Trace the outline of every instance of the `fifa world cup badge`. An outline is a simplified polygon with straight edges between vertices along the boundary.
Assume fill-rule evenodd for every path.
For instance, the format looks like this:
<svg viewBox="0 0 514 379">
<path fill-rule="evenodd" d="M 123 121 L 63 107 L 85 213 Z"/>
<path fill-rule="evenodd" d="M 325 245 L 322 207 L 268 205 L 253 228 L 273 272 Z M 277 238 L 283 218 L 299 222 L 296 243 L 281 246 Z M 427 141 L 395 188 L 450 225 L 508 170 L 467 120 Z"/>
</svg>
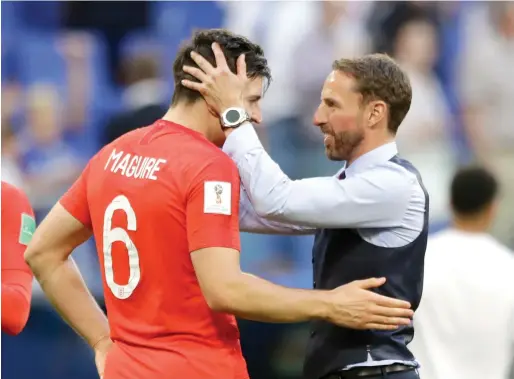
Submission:
<svg viewBox="0 0 514 379">
<path fill-rule="evenodd" d="M 19 235 L 19 243 L 23 245 L 27 246 L 31 240 L 36 228 L 36 223 L 34 218 L 28 214 L 22 213 L 21 216 L 21 223 Z"/>
<path fill-rule="evenodd" d="M 222 199 L 221 196 L 223 192 L 223 187 L 219 184 L 214 187 L 214 188 L 216 195 L 216 204 L 220 204 L 222 203 Z"/>
<path fill-rule="evenodd" d="M 231 182 L 213 181 L 206 181 L 204 184 L 204 213 L 231 215 Z"/>
</svg>

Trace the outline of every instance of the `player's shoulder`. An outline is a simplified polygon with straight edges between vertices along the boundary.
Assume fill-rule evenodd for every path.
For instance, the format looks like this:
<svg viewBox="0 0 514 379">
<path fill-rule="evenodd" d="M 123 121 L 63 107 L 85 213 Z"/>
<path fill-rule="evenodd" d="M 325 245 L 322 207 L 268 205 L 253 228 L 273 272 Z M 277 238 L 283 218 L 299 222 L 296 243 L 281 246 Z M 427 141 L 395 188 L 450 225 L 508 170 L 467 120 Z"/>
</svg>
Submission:
<svg viewBox="0 0 514 379">
<path fill-rule="evenodd" d="M 29 199 L 26 193 L 21 189 L 11 184 L 1 180 L 1 190 L 2 212 L 7 206 L 11 209 L 22 210 L 23 212 L 33 216 L 33 210 L 30 203 Z"/>
<path fill-rule="evenodd" d="M 98 161 L 103 161 L 102 157 L 108 156 L 115 150 L 119 151 L 123 150 L 127 147 L 133 145 L 143 137 L 145 133 L 149 128 L 148 126 L 145 127 L 137 128 L 122 135 L 116 139 L 105 145 L 91 158 L 89 162 L 89 166 L 95 165 L 93 164 Z"/>
<path fill-rule="evenodd" d="M 26 200 L 27 196 L 23 190 L 9 183 L 2 180 L 1 183 L 1 189 L 2 197 L 5 196 L 22 200 Z"/>
<path fill-rule="evenodd" d="M 225 153 L 218 147 L 206 140 L 201 142 L 203 143 L 197 145 L 198 151 L 197 159 L 200 161 L 203 161 L 207 163 L 215 162 L 235 167 L 235 164 L 229 156 Z"/>
<path fill-rule="evenodd" d="M 120 147 L 132 144 L 136 141 L 141 140 L 146 133 L 151 129 L 152 125 L 146 126 L 135 129 L 128 132 L 122 135 L 116 139 L 105 146 L 104 149 L 111 147 L 117 148 L 115 147 Z"/>
</svg>

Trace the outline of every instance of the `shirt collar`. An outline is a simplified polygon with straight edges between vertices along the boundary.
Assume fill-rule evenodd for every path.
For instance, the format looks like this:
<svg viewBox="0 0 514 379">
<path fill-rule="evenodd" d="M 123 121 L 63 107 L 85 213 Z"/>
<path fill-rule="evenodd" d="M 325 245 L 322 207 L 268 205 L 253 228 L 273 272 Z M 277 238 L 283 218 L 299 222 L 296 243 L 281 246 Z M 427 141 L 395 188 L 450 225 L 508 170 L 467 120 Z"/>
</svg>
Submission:
<svg viewBox="0 0 514 379">
<path fill-rule="evenodd" d="M 394 142 L 390 142 L 370 151 L 356 159 L 350 166 L 346 166 L 347 163 L 340 172 L 345 171 L 347 177 L 357 174 L 357 173 L 367 169 L 369 167 L 389 160 L 393 157 L 398 153 L 396 143 Z"/>
</svg>

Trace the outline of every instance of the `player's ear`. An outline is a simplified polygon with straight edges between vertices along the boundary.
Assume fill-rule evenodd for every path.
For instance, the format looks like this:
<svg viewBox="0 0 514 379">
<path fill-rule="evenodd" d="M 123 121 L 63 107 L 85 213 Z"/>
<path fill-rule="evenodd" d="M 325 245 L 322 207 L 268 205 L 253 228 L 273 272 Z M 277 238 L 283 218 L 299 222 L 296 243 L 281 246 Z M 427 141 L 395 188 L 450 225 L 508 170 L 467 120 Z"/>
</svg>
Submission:
<svg viewBox="0 0 514 379">
<path fill-rule="evenodd" d="M 219 119 L 219 116 L 215 109 L 216 108 L 211 107 L 206 101 L 205 103 L 210 114 L 214 117 L 218 119 Z"/>
</svg>

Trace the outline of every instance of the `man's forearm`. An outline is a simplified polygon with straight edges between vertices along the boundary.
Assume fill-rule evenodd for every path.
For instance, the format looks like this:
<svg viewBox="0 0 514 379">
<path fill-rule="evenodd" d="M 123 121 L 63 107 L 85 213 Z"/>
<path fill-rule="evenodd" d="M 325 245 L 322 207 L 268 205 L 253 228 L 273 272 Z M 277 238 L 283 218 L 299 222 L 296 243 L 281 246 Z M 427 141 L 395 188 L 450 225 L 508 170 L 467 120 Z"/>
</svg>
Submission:
<svg viewBox="0 0 514 379">
<path fill-rule="evenodd" d="M 109 335 L 109 328 L 107 318 L 87 288 L 76 265 L 71 257 L 64 262 L 54 263 L 50 264 L 46 262 L 34 260 L 28 262 L 47 297 L 65 321 L 81 336 L 86 340 L 88 344 L 92 347 L 101 340 Z"/>
<path fill-rule="evenodd" d="M 329 291 L 324 291 L 306 290 L 286 288 L 272 283 L 252 275 L 245 273 L 241 275 L 241 280 L 232 285 L 227 298 L 226 311 L 234 314 L 239 317 L 256 321 L 283 323 L 308 321 L 314 319 L 324 319 L 329 312 Z"/>
</svg>

